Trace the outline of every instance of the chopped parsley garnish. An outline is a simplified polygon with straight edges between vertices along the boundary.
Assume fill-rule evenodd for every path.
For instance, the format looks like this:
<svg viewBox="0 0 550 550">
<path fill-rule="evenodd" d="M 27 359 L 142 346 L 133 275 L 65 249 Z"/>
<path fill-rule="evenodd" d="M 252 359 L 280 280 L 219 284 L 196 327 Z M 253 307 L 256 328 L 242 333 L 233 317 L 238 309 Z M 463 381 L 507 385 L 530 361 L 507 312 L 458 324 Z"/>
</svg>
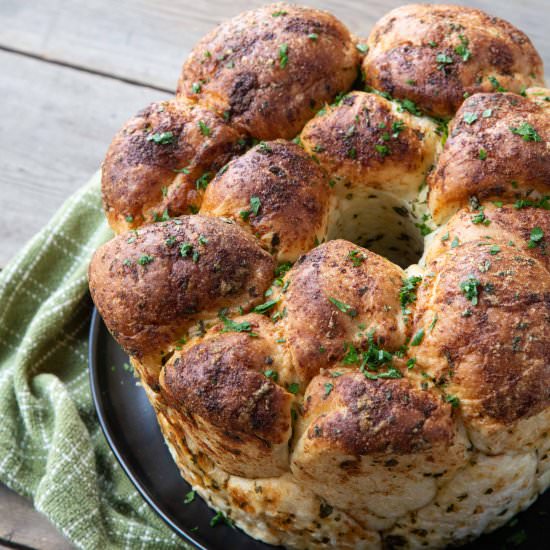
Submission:
<svg viewBox="0 0 550 550">
<path fill-rule="evenodd" d="M 422 113 L 418 108 L 414 102 L 408 99 L 405 99 L 401 100 L 397 100 L 402 110 L 400 111 L 405 110 L 416 116 L 420 116 L 423 114 Z"/>
<path fill-rule="evenodd" d="M 455 236 L 452 242 L 451 243 L 451 248 L 453 249 L 459 246 L 459 241 L 458 237 Z"/>
<path fill-rule="evenodd" d="M 209 183 L 211 179 L 211 175 L 210 172 L 206 172 L 203 174 L 195 181 L 196 189 L 201 190 L 205 190 Z"/>
<path fill-rule="evenodd" d="M 276 298 L 254 307 L 252 311 L 258 313 L 264 313 L 268 311 L 274 307 L 279 301 L 279 298 Z"/>
<path fill-rule="evenodd" d="M 363 53 L 367 53 L 369 48 L 366 44 L 364 44 L 358 43 L 360 44 L 356 44 L 356 47 L 359 52 Z"/>
<path fill-rule="evenodd" d="M 479 159 L 485 161 L 487 157 L 487 153 L 485 149 L 481 148 L 480 148 L 478 152 L 478 157 Z"/>
<path fill-rule="evenodd" d="M 172 169 L 172 172 L 177 173 L 182 173 L 187 175 L 191 172 L 190 171 L 186 166 L 185 168 L 177 169 Z"/>
<path fill-rule="evenodd" d="M 200 120 L 199 120 L 198 124 L 200 131 L 203 136 L 210 136 L 211 134 L 211 129 L 204 121 Z"/>
<path fill-rule="evenodd" d="M 180 245 L 180 249 L 179 249 L 181 257 L 186 257 L 190 255 L 193 251 L 193 246 L 190 242 L 185 242 Z"/>
<path fill-rule="evenodd" d="M 164 145 L 173 143 L 175 140 L 174 132 L 168 131 L 166 132 L 149 134 L 146 139 L 148 141 L 152 141 L 157 144 Z"/>
<path fill-rule="evenodd" d="M 147 255 L 141 255 L 137 261 L 138 264 L 144 266 L 142 265 L 146 265 L 154 261 L 154 260 L 153 256 Z"/>
<path fill-rule="evenodd" d="M 357 250 L 351 250 L 348 255 L 348 258 L 352 263 L 354 267 L 357 267 L 363 263 L 366 259 L 366 257 L 364 253 L 359 250 L 355 249 Z"/>
<path fill-rule="evenodd" d="M 542 228 L 537 226 L 533 228 L 530 234 L 530 238 L 528 243 L 528 247 L 530 248 L 534 248 L 540 245 L 544 236 L 544 232 L 543 232 Z"/>
<path fill-rule="evenodd" d="M 250 322 L 246 321 L 240 322 L 236 322 L 226 316 L 226 309 L 219 311 L 219 318 L 223 321 L 224 326 L 220 332 L 245 332 L 250 333 L 250 336 L 256 336 L 256 333 L 251 332 L 252 328 Z"/>
<path fill-rule="evenodd" d="M 469 112 L 465 112 L 467 113 L 464 113 L 463 119 L 466 123 L 470 125 L 474 123 L 478 118 L 477 114 Z"/>
<path fill-rule="evenodd" d="M 490 254 L 493 255 L 497 255 L 501 250 L 499 246 L 497 245 L 492 245 L 489 250 Z"/>
<path fill-rule="evenodd" d="M 128 223 L 132 223 L 134 220 L 133 216 L 129 215 L 128 214 L 125 218 L 125 221 Z"/>
<path fill-rule="evenodd" d="M 288 12 L 283 10 L 280 10 L 272 13 L 272 17 L 278 17 L 283 16 L 288 14 Z"/>
<path fill-rule="evenodd" d="M 406 307 L 412 303 L 416 300 L 416 291 L 417 287 L 422 280 L 422 276 L 412 276 L 403 280 L 403 284 L 399 292 L 399 296 L 402 312 L 406 315 L 410 314 L 410 310 Z"/>
<path fill-rule="evenodd" d="M 428 45 L 433 48 L 436 47 L 437 47 L 438 44 L 435 41 L 431 40 L 429 42 L 428 40 Z"/>
<path fill-rule="evenodd" d="M 462 60 L 465 62 L 469 60 L 471 56 L 471 52 L 468 48 L 469 42 L 467 38 L 459 33 L 460 45 L 456 46 L 454 51 L 461 56 Z"/>
<path fill-rule="evenodd" d="M 214 517 L 210 520 L 210 527 L 214 527 L 222 523 L 224 523 L 229 526 L 233 527 L 233 521 L 225 516 L 222 511 L 218 511 Z"/>
<path fill-rule="evenodd" d="M 284 43 L 279 47 L 279 64 L 281 69 L 283 69 L 287 66 L 288 60 L 288 44 Z"/>
<path fill-rule="evenodd" d="M 389 146 L 377 144 L 375 146 L 375 150 L 383 157 L 384 157 L 390 154 Z"/>
<path fill-rule="evenodd" d="M 308 39 L 313 40 L 311 41 L 316 41 L 318 38 L 318 34 L 316 33 L 311 33 L 307 35 Z"/>
<path fill-rule="evenodd" d="M 514 208 L 519 209 L 530 207 L 542 208 L 546 210 L 550 210 L 550 196 L 545 196 L 537 201 L 536 199 L 535 201 L 528 199 L 518 199 L 514 204 Z"/>
<path fill-rule="evenodd" d="M 165 241 L 165 245 L 169 247 L 173 246 L 176 242 L 176 238 L 173 236 L 169 236 Z"/>
<path fill-rule="evenodd" d="M 353 318 L 353 317 L 357 316 L 357 310 L 355 309 L 351 306 L 347 304 L 332 297 L 328 297 L 328 300 L 334 305 L 342 312 L 348 315 Z"/>
<path fill-rule="evenodd" d="M 494 90 L 500 92 L 506 92 L 506 89 L 502 87 L 497 79 L 493 76 L 489 76 L 488 79 L 489 81 L 492 85 Z"/>
<path fill-rule="evenodd" d="M 460 288 L 463 293 L 468 300 L 474 305 L 478 305 L 478 288 L 481 284 L 479 280 L 473 275 L 469 275 L 468 278 L 460 283 Z"/>
<path fill-rule="evenodd" d="M 194 501 L 196 495 L 196 491 L 192 490 L 186 494 L 183 502 L 185 503 L 183 504 L 188 504 Z"/>
<path fill-rule="evenodd" d="M 201 92 L 201 83 L 199 82 L 194 82 L 192 85 L 192 93 L 196 93 L 196 94 Z"/>
<path fill-rule="evenodd" d="M 299 392 L 299 384 L 297 383 L 291 383 L 287 386 L 287 390 L 291 393 L 295 395 Z"/>
<path fill-rule="evenodd" d="M 347 152 L 347 156 L 352 159 L 356 159 L 357 155 L 357 152 L 355 147 L 351 147 Z"/>
<path fill-rule="evenodd" d="M 516 127 L 509 127 L 510 131 L 514 134 L 518 135 L 522 137 L 524 141 L 531 141 L 538 142 L 542 141 L 542 139 L 533 126 L 526 122 L 523 122 L 520 126 Z"/>
<path fill-rule="evenodd" d="M 440 65 L 444 65 L 453 63 L 453 59 L 448 55 L 444 53 L 438 53 L 436 56 L 436 60 Z"/>
<path fill-rule="evenodd" d="M 242 219 L 246 221 L 253 213 L 256 217 L 258 214 L 261 206 L 261 202 L 260 197 L 252 196 L 250 200 L 250 209 L 240 212 L 239 214 Z"/>
<path fill-rule="evenodd" d="M 166 221 L 170 220 L 170 215 L 169 217 L 168 209 L 166 209 L 160 214 L 156 211 L 153 215 L 153 221 L 155 222 L 159 222 Z"/>
<path fill-rule="evenodd" d="M 324 395 L 325 397 L 329 395 L 332 391 L 334 387 L 335 386 L 331 383 L 325 383 L 324 386 L 325 390 Z"/>
<path fill-rule="evenodd" d="M 264 141 L 261 141 L 258 145 L 257 149 L 259 153 L 267 154 L 272 152 L 272 149 L 269 145 L 269 144 Z"/>
<path fill-rule="evenodd" d="M 423 340 L 425 333 L 424 328 L 420 328 L 416 333 L 412 339 L 410 345 L 412 346 L 416 346 L 420 345 Z"/>
<path fill-rule="evenodd" d="M 417 359 L 415 358 L 409 358 L 406 363 L 407 369 L 412 369 L 416 365 Z"/>
<path fill-rule="evenodd" d="M 482 117 L 485 118 L 490 118 L 492 115 L 492 109 L 487 109 L 482 112 Z"/>
<path fill-rule="evenodd" d="M 487 226 L 490 225 L 491 221 L 486 217 L 483 211 L 483 207 L 480 207 L 479 211 L 475 214 L 472 216 L 471 220 L 473 224 L 482 224 Z"/>
<path fill-rule="evenodd" d="M 405 128 L 405 122 L 400 120 L 398 121 L 394 121 L 392 124 L 392 135 L 393 139 L 398 137 L 400 132 L 402 132 Z"/>
<path fill-rule="evenodd" d="M 446 395 L 445 398 L 445 402 L 449 403 L 454 408 L 458 408 L 460 404 L 460 400 L 459 400 L 458 396 L 452 395 Z"/>
<path fill-rule="evenodd" d="M 264 370 L 264 375 L 268 378 L 273 380 L 275 383 L 278 379 L 278 375 L 277 371 L 270 369 L 265 371 Z"/>
</svg>

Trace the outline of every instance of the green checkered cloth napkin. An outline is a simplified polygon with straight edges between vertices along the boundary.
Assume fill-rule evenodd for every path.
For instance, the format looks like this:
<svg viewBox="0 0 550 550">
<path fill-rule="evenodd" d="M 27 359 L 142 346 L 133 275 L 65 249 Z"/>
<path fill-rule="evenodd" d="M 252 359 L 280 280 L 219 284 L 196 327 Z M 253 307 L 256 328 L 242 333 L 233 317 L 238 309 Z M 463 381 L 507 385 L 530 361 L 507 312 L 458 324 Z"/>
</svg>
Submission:
<svg viewBox="0 0 550 550">
<path fill-rule="evenodd" d="M 43 230 L 34 237 L 0 274 L 0 480 L 19 493 L 33 500 L 35 507 L 42 512 L 78 547 L 86 549 L 125 548 L 188 548 L 155 514 L 132 486 L 109 449 L 96 418 L 88 381 L 87 342 L 92 304 L 88 293 L 87 268 L 93 251 L 112 236 L 101 209 L 99 173 L 86 186 L 69 199 Z"/>
</svg>

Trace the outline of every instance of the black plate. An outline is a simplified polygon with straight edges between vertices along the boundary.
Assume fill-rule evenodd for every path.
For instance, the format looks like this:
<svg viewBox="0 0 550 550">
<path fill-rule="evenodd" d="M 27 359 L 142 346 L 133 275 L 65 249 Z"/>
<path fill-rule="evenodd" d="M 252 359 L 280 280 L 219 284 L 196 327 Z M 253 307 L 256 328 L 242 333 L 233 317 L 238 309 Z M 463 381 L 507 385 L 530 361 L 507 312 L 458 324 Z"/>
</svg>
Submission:
<svg viewBox="0 0 550 550">
<path fill-rule="evenodd" d="M 128 357 L 110 335 L 95 308 L 91 323 L 89 356 L 91 389 L 99 420 L 109 445 L 127 475 L 147 502 L 172 529 L 187 541 L 202 549 L 274 550 L 275 547 L 254 540 L 238 530 L 221 524 L 212 529 L 209 524 L 214 513 L 198 496 L 192 504 L 183 504 L 184 495 L 192 488 L 182 478 L 164 442 L 153 410 L 142 388 L 138 386 L 132 373 L 124 370 L 123 365 L 128 361 Z M 492 550 L 508 548 L 550 549 L 550 490 L 530 508 L 518 516 L 508 525 L 466 547 L 470 550 Z"/>
</svg>

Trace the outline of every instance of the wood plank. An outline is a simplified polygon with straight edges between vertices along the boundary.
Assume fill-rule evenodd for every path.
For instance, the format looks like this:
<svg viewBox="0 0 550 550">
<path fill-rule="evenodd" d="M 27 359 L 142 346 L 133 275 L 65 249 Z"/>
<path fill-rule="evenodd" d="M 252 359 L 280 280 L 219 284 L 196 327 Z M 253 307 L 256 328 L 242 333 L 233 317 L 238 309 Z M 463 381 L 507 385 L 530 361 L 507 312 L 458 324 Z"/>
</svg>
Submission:
<svg viewBox="0 0 550 550">
<path fill-rule="evenodd" d="M 198 2 L 190 0 L 95 0 L 91 3 L 87 0 L 3 0 L 0 4 L 0 46 L 17 50 L 164 88 L 174 90 L 182 62 L 193 45 L 216 24 L 250 7 L 266 4 L 261 0 L 218 0 L 214 2 Z M 546 65 L 550 67 L 550 11 L 546 0 L 524 0 L 520 3 L 495 0 L 468 0 L 468 4 L 509 20 L 529 35 L 545 60 Z M 366 36 L 376 20 L 392 8 L 405 3 L 401 0 L 304 0 L 304 3 L 333 11 L 353 32 Z"/>
<path fill-rule="evenodd" d="M 42 62 L 19 55 L 0 51 L 0 70 L 3 76 L 0 80 L 0 117 L 3 127 L 0 137 L 1 162 L 0 179 L 0 200 L 2 212 L 0 219 L 0 268 L 35 233 L 42 227 L 66 198 L 89 179 L 99 166 L 112 137 L 126 119 L 151 101 L 168 98 L 168 94 L 102 77 Z"/>
<path fill-rule="evenodd" d="M 59 533 L 46 517 L 35 510 L 31 502 L 13 492 L 4 485 L 0 483 L 0 547 L 3 546 L 2 539 L 42 550 L 69 550 L 75 547 Z"/>
</svg>

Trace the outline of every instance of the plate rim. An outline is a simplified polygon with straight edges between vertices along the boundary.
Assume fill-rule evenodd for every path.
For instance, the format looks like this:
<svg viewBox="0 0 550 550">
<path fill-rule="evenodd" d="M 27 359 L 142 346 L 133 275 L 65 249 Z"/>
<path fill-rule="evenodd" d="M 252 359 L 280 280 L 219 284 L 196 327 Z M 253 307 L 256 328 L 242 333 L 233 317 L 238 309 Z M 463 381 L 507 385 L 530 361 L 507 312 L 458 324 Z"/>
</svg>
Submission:
<svg viewBox="0 0 550 550">
<path fill-rule="evenodd" d="M 124 472 L 141 496 L 160 518 L 179 536 L 199 550 L 211 550 L 197 541 L 193 536 L 180 526 L 165 512 L 161 509 L 125 458 L 118 448 L 106 414 L 103 406 L 97 361 L 97 342 L 102 318 L 94 305 L 91 317 L 88 341 L 89 346 L 88 353 L 88 364 L 90 388 L 96 415 L 105 438 L 110 448 Z"/>
</svg>

